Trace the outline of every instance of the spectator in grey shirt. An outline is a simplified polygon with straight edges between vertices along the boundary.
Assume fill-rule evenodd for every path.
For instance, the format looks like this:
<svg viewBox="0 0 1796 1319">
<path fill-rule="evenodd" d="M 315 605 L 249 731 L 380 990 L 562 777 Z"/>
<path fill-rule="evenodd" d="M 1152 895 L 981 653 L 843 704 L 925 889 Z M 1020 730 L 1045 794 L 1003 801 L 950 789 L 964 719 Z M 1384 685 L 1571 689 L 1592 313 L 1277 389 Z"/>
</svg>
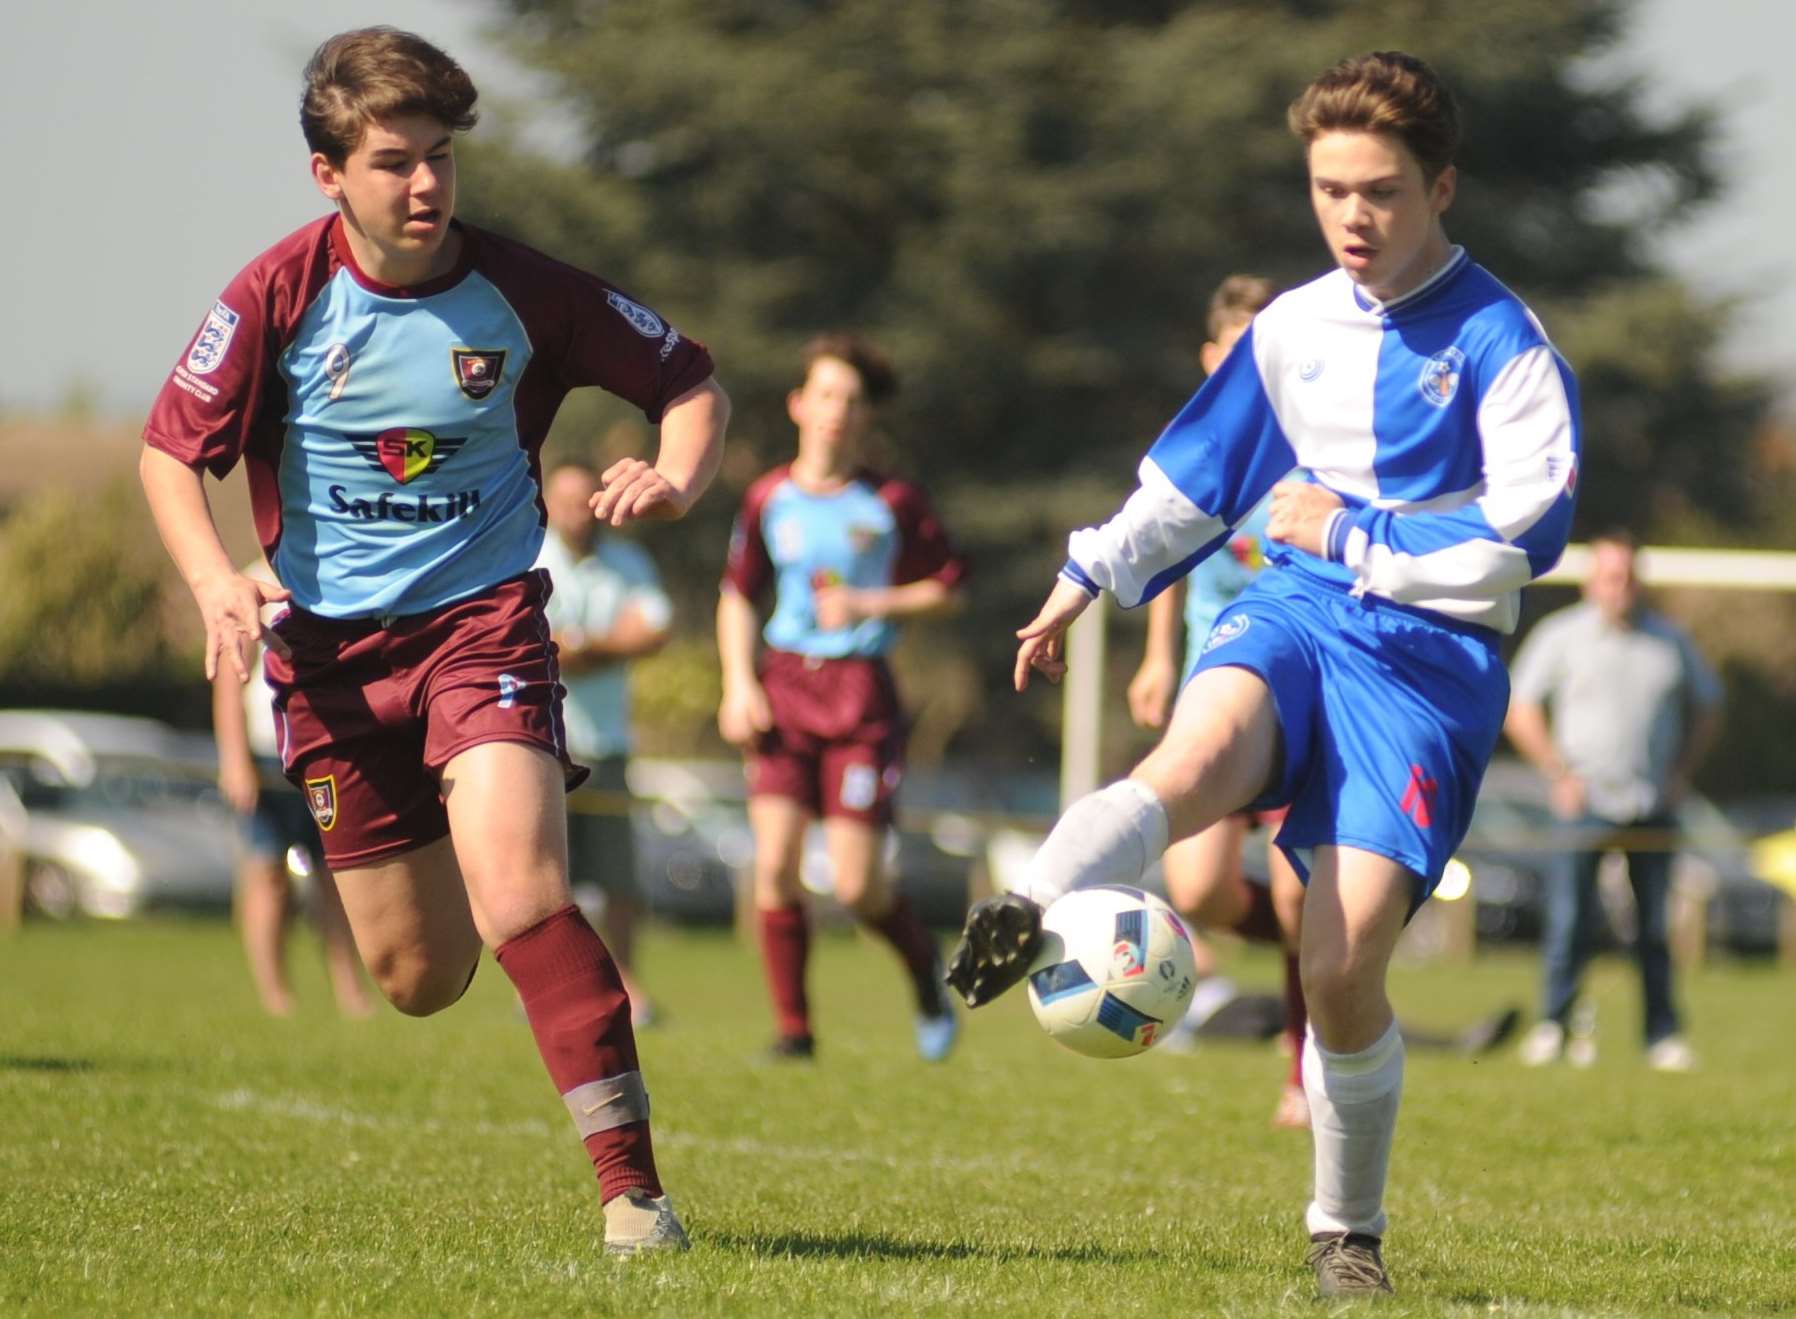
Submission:
<svg viewBox="0 0 1796 1319">
<path fill-rule="evenodd" d="M 1550 780 L 1553 811 L 1567 827 L 1567 844 L 1547 879 L 1542 1019 L 1521 1043 L 1521 1061 L 1535 1066 L 1567 1056 L 1567 1028 L 1594 939 L 1598 910 L 1597 869 L 1605 851 L 1624 850 L 1638 914 L 1636 949 L 1642 979 L 1647 1062 L 1658 1070 L 1682 1071 L 1694 1066 L 1694 1056 L 1680 1029 L 1673 998 L 1667 921 L 1672 853 L 1665 844 L 1692 773 L 1719 730 L 1722 689 L 1714 671 L 1681 628 L 1641 604 L 1635 542 L 1626 532 L 1610 532 L 1591 540 L 1592 562 L 1581 603 L 1546 616 L 1528 636 L 1512 668 L 1513 695 L 1504 730 L 1514 746 Z M 1571 1061 L 1586 1064 L 1594 1059 L 1594 1041 L 1572 1041 Z"/>
</svg>

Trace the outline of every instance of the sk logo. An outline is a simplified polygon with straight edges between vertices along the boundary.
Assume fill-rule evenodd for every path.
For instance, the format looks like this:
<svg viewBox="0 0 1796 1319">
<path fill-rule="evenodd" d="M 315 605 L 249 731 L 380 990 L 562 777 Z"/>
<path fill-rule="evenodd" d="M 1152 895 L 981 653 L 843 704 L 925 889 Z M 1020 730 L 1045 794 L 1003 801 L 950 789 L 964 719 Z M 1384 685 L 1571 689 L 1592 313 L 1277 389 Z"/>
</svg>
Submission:
<svg viewBox="0 0 1796 1319">
<path fill-rule="evenodd" d="M 508 350 L 500 349 L 479 350 L 457 347 L 451 349 L 452 363 L 457 385 L 468 398 L 478 401 L 488 396 L 500 383 Z"/>
<path fill-rule="evenodd" d="M 465 444 L 467 437 L 436 437 L 430 431 L 396 426 L 373 436 L 350 437 L 350 442 L 357 452 L 377 470 L 384 470 L 401 484 L 407 484 L 419 476 L 433 473 Z"/>
<path fill-rule="evenodd" d="M 1408 784 L 1399 807 L 1404 813 L 1413 817 L 1418 827 L 1429 828 L 1432 822 L 1432 807 L 1438 788 L 1437 780 L 1427 776 L 1421 765 L 1411 765 Z"/>
</svg>

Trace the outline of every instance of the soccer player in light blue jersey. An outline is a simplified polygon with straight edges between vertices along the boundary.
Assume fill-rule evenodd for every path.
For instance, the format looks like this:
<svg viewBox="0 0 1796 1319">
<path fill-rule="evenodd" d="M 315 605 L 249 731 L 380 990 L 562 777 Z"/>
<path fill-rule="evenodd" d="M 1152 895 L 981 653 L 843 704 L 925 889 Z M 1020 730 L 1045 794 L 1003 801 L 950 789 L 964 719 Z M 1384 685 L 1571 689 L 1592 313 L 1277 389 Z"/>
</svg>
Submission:
<svg viewBox="0 0 1796 1319">
<path fill-rule="evenodd" d="M 1134 883 L 1167 845 L 1245 807 L 1290 807 L 1277 841 L 1308 881 L 1299 956 L 1311 1017 L 1304 1072 L 1316 1152 L 1308 1256 L 1325 1297 L 1386 1292 L 1384 1190 L 1404 1071 L 1404 1047 L 1385 988 L 1395 942 L 1463 837 L 1509 698 L 1497 641 L 1516 625 L 1519 589 L 1558 560 L 1570 529 L 1579 445 L 1575 381 L 1530 311 L 1448 239 L 1441 220 L 1455 196 L 1458 119 L 1451 95 L 1421 60 L 1386 51 L 1346 60 L 1320 75 L 1290 108 L 1290 126 L 1305 146 L 1312 206 L 1338 269 L 1273 301 L 1141 462 L 1139 488 L 1108 523 L 1072 534 L 1068 561 L 1039 615 L 1020 631 L 1014 684 L 1064 674 L 1064 631 L 1103 589 L 1137 606 L 1220 546 L 1270 491 L 1271 565 L 1216 622 L 1161 743 L 1127 778 L 1071 805 L 1030 864 L 1026 894 L 987 899 L 971 912 L 949 979 L 976 1006 L 1019 980 L 1040 940 L 1040 908 L 1081 883 Z"/>
<path fill-rule="evenodd" d="M 719 598 L 716 627 L 724 687 L 717 720 L 722 735 L 745 752 L 754 857 L 755 919 L 776 1020 L 775 1059 L 809 1060 L 816 1046 L 808 993 L 809 921 L 800 873 L 804 836 L 812 820 L 821 818 L 836 898 L 869 931 L 889 945 L 903 964 L 915 1002 L 917 1051 L 927 1061 L 942 1061 L 954 1046 L 959 1022 L 944 985 L 938 946 L 883 863 L 884 844 L 902 774 L 907 725 L 887 658 L 902 621 L 954 608 L 967 570 L 920 486 L 863 467 L 862 449 L 879 406 L 897 389 L 897 377 L 886 357 L 858 334 L 832 333 L 814 338 L 801 352 L 802 378 L 786 401 L 798 437 L 795 457 L 751 483 L 736 522 Z"/>
<path fill-rule="evenodd" d="M 327 39 L 308 63 L 300 111 L 313 179 L 332 209 L 259 255 L 227 285 L 171 373 L 147 420 L 140 472 L 162 537 L 192 591 L 206 628 L 205 670 L 247 680 L 246 649 L 262 636 L 284 771 L 306 794 L 364 963 L 398 1009 L 423 1016 L 453 1005 L 472 981 L 484 942 L 517 989 L 542 1057 L 596 1171 L 610 1253 L 683 1248 L 687 1239 L 658 1179 L 627 997 L 611 956 L 569 897 L 563 793 L 586 775 L 568 756 L 556 651 L 545 614 L 549 579 L 533 567 L 544 536 L 540 445 L 570 389 L 597 385 L 634 403 L 661 429 L 656 461 L 624 460 L 606 470 L 591 513 L 612 522 L 683 516 L 718 468 L 729 407 L 706 350 L 606 281 L 456 219 L 455 134 L 474 125 L 476 89 L 456 61 L 412 33 L 371 27 Z M 259 535 L 281 586 L 260 585 L 236 571 L 217 536 L 201 475 L 221 476 L 243 462 Z M 265 632 L 257 612 L 272 600 L 290 606 Z"/>
</svg>

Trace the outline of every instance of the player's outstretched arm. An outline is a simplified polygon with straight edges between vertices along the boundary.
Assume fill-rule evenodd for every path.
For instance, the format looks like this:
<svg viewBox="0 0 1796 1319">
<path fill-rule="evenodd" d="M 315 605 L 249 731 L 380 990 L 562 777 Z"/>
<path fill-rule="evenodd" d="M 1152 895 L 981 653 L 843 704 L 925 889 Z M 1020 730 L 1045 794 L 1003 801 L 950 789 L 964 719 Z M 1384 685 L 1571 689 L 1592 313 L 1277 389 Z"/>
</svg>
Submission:
<svg viewBox="0 0 1796 1319">
<path fill-rule="evenodd" d="M 602 490 L 592 499 L 594 518 L 618 527 L 631 520 L 673 520 L 683 517 L 710 484 L 721 462 L 725 434 L 731 410 L 729 397 L 712 376 L 680 397 L 663 413 L 657 458 L 653 465 L 632 457 L 611 465 L 601 476 Z"/>
<path fill-rule="evenodd" d="M 1093 600 L 1093 594 L 1063 575 L 1058 581 L 1035 619 L 1016 633 L 1020 643 L 1013 677 L 1016 690 L 1020 692 L 1027 689 L 1031 670 L 1040 671 L 1050 682 L 1058 682 L 1067 669 L 1064 660 L 1064 635 L 1066 630 Z"/>
<path fill-rule="evenodd" d="M 161 537 L 193 595 L 206 629 L 204 665 L 207 680 L 214 680 L 226 663 L 240 682 L 248 682 L 252 649 L 258 639 L 284 656 L 288 653 L 284 641 L 261 626 L 260 611 L 265 603 L 287 599 L 290 593 L 283 588 L 256 581 L 236 571 L 218 535 L 199 471 L 157 448 L 145 446 L 140 461 L 140 477 Z"/>
</svg>

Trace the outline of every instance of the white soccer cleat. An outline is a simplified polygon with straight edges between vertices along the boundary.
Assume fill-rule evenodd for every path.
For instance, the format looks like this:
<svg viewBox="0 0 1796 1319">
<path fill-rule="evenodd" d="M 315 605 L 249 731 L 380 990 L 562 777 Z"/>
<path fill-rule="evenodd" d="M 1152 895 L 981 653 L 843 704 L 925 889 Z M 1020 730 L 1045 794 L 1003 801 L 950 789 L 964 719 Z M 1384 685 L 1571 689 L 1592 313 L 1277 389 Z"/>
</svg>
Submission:
<svg viewBox="0 0 1796 1319">
<path fill-rule="evenodd" d="M 1646 1064 L 1655 1071 L 1681 1073 L 1692 1071 L 1696 1066 L 1696 1057 L 1692 1048 L 1683 1037 L 1674 1035 L 1662 1039 L 1650 1046 L 1646 1053 Z"/>
<path fill-rule="evenodd" d="M 1524 1037 L 1518 1048 L 1518 1058 L 1524 1066 L 1535 1067 L 1546 1065 L 1559 1060 L 1565 1050 L 1566 1032 L 1559 1023 L 1549 1020 L 1538 1022 Z"/>
<path fill-rule="evenodd" d="M 606 1224 L 605 1249 L 609 1255 L 628 1257 L 647 1251 L 672 1250 L 678 1251 L 690 1249 L 690 1242 L 667 1196 L 652 1197 L 640 1188 L 632 1187 L 606 1202 L 603 1210 Z"/>
</svg>

